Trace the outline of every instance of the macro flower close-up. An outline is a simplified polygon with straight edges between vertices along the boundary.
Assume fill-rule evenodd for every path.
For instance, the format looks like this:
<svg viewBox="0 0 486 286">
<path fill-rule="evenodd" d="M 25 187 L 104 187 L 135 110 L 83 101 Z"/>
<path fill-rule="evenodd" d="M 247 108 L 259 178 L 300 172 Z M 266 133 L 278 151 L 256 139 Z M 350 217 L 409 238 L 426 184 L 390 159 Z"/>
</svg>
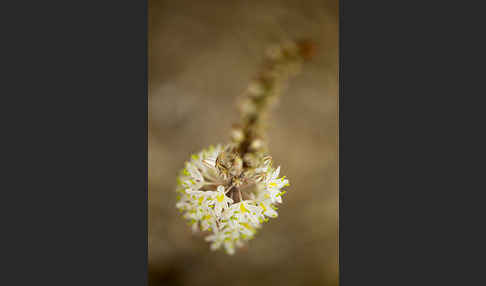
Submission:
<svg viewBox="0 0 486 286">
<path fill-rule="evenodd" d="M 297 74 L 303 61 L 311 57 L 315 45 L 309 40 L 289 41 L 270 47 L 263 69 L 256 79 L 251 82 L 240 103 L 241 122 L 234 127 L 231 133 L 232 142 L 224 146 L 211 146 L 207 149 L 192 155 L 177 179 L 178 202 L 176 206 L 191 225 L 194 232 L 199 230 L 213 233 L 205 238 L 211 243 L 211 250 L 219 249 L 222 241 L 227 254 L 235 254 L 235 246 L 241 247 L 249 240 L 255 237 L 256 233 L 269 218 L 274 218 L 278 216 L 276 204 L 282 203 L 282 196 L 287 192 L 282 189 L 290 185 L 285 176 L 279 178 L 280 167 L 274 168 L 272 159 L 268 152 L 265 142 L 265 123 L 268 119 L 268 111 L 281 95 L 286 80 Z"/>
<path fill-rule="evenodd" d="M 206 241 L 210 242 L 212 250 L 219 249 L 223 243 L 227 254 L 234 254 L 236 246 L 241 246 L 248 240 L 254 237 L 257 231 L 268 218 L 274 218 L 278 216 L 276 204 L 282 203 L 283 188 L 289 186 L 288 180 L 283 177 L 279 178 L 280 166 L 276 169 L 272 168 L 272 161 L 268 157 L 263 164 L 252 172 L 240 174 L 231 166 L 228 173 L 224 173 L 217 168 L 216 162 L 220 161 L 225 151 L 222 147 L 218 145 L 193 156 L 181 172 L 178 178 L 178 200 L 176 206 L 192 226 L 193 231 L 207 231 Z"/>
<path fill-rule="evenodd" d="M 240 286 L 278 285 L 282 286 L 301 285 L 337 286 L 338 281 L 338 5 L 334 0 L 208 1 L 183 0 L 179 1 L 149 0 L 148 161 L 148 271 L 149 285 L 223 285 Z"/>
</svg>

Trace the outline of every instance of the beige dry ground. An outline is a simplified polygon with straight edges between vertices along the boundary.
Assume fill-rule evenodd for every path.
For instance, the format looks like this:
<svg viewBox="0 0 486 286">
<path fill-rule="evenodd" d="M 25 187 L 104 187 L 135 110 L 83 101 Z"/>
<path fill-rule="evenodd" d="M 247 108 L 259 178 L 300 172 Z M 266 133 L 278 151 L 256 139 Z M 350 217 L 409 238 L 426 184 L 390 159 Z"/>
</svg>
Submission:
<svg viewBox="0 0 486 286">
<path fill-rule="evenodd" d="M 336 0 L 270 1 L 194 1 L 165 1 L 149 0 L 149 278 L 150 285 L 338 285 L 338 9 Z M 282 173 L 290 179 L 291 185 L 279 210 L 280 217 L 266 224 L 247 248 L 230 257 L 222 252 L 211 252 L 202 237 L 194 236 L 175 208 L 175 183 L 176 175 L 190 155 L 211 144 L 228 142 L 230 126 L 239 119 L 234 102 L 258 69 L 266 47 L 284 38 L 312 38 L 318 45 L 317 54 L 298 77 L 292 80 L 272 115 L 269 133 L 269 147 L 276 164 L 281 165 Z"/>
</svg>

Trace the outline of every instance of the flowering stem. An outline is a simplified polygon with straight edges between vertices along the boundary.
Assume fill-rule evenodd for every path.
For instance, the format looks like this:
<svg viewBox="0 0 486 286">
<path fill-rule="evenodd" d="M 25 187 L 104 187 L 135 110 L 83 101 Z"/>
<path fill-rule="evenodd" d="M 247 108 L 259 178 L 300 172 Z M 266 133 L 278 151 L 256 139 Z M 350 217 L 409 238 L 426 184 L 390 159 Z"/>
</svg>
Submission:
<svg viewBox="0 0 486 286">
<path fill-rule="evenodd" d="M 306 41 L 301 41 L 284 44 L 271 51 L 262 71 L 250 86 L 245 96 L 241 107 L 242 125 L 233 131 L 233 143 L 225 146 L 211 147 L 192 157 L 178 176 L 178 201 L 176 206 L 190 222 L 193 231 L 199 230 L 213 232 L 205 238 L 211 243 L 211 249 L 216 250 L 223 246 L 228 254 L 234 254 L 236 245 L 241 247 L 245 241 L 253 238 L 258 228 L 270 218 L 277 217 L 275 204 L 283 202 L 281 189 L 289 185 L 285 176 L 278 178 L 281 167 L 273 168 L 271 157 L 265 153 L 264 134 L 264 125 L 267 121 L 267 115 L 271 105 L 280 95 L 283 85 L 287 79 L 298 71 L 302 61 L 310 56 L 313 45 Z"/>
<path fill-rule="evenodd" d="M 217 157 L 216 165 L 221 174 L 230 179 L 227 186 L 232 186 L 226 194 L 235 201 L 242 200 L 242 196 L 237 197 L 236 193 L 240 193 L 245 184 L 257 179 L 256 168 L 265 165 L 267 160 L 265 153 L 267 148 L 264 133 L 270 108 L 279 98 L 287 80 L 298 73 L 303 62 L 311 57 L 313 53 L 314 45 L 310 41 L 305 40 L 301 41 L 288 42 L 273 48 L 269 50 L 261 71 L 258 75 L 250 84 L 243 96 L 240 106 L 241 119 L 242 123 L 233 127 L 232 137 L 233 143 Z"/>
<path fill-rule="evenodd" d="M 238 189 L 239 199 L 239 201 L 242 201 L 242 196 L 241 191 L 242 190 Z"/>
<path fill-rule="evenodd" d="M 265 128 L 264 123 L 267 118 L 269 109 L 281 94 L 283 86 L 288 79 L 299 72 L 301 63 L 311 57 L 313 53 L 314 45 L 309 41 L 303 40 L 301 41 L 286 43 L 269 50 L 261 72 L 248 88 L 241 103 L 240 110 L 242 118 L 242 126 L 236 126 L 233 132 L 233 140 L 236 144 L 236 151 L 243 159 L 248 154 L 253 154 L 266 149 L 264 131 Z M 248 158 L 244 162 L 243 168 L 251 165 L 248 161 L 252 159 Z"/>
</svg>

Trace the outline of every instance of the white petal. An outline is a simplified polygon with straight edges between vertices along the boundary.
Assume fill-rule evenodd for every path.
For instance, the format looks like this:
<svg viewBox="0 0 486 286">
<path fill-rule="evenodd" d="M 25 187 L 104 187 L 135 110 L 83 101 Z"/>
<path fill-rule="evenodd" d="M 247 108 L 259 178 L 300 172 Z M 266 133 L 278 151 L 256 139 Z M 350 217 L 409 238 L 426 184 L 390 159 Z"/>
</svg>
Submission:
<svg viewBox="0 0 486 286">
<path fill-rule="evenodd" d="M 275 171 L 272 177 L 274 178 L 272 179 L 276 179 L 278 176 L 280 172 L 280 165 Z"/>
</svg>

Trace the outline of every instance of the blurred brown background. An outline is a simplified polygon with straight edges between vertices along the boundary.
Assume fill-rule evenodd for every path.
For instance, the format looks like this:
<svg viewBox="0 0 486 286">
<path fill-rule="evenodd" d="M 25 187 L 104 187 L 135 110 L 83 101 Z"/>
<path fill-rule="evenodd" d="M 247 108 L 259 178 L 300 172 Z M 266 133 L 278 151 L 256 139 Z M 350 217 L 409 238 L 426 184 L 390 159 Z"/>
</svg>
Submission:
<svg viewBox="0 0 486 286">
<path fill-rule="evenodd" d="M 338 4 L 337 0 L 269 1 L 186 1 L 167 1 L 149 0 L 149 226 L 149 285 L 338 285 L 338 72 Z M 265 224 L 247 249 L 238 251 L 234 256 L 227 256 L 223 251 L 211 252 L 202 237 L 194 236 L 175 208 L 175 187 L 176 175 L 190 155 L 212 144 L 228 142 L 230 126 L 238 120 L 235 101 L 258 70 L 266 48 L 271 44 L 295 37 L 313 39 L 318 45 L 317 53 L 313 61 L 305 65 L 301 74 L 292 80 L 272 114 L 269 133 L 270 152 L 276 164 L 289 179 L 291 184 L 279 210 L 279 217 Z"/>
</svg>

